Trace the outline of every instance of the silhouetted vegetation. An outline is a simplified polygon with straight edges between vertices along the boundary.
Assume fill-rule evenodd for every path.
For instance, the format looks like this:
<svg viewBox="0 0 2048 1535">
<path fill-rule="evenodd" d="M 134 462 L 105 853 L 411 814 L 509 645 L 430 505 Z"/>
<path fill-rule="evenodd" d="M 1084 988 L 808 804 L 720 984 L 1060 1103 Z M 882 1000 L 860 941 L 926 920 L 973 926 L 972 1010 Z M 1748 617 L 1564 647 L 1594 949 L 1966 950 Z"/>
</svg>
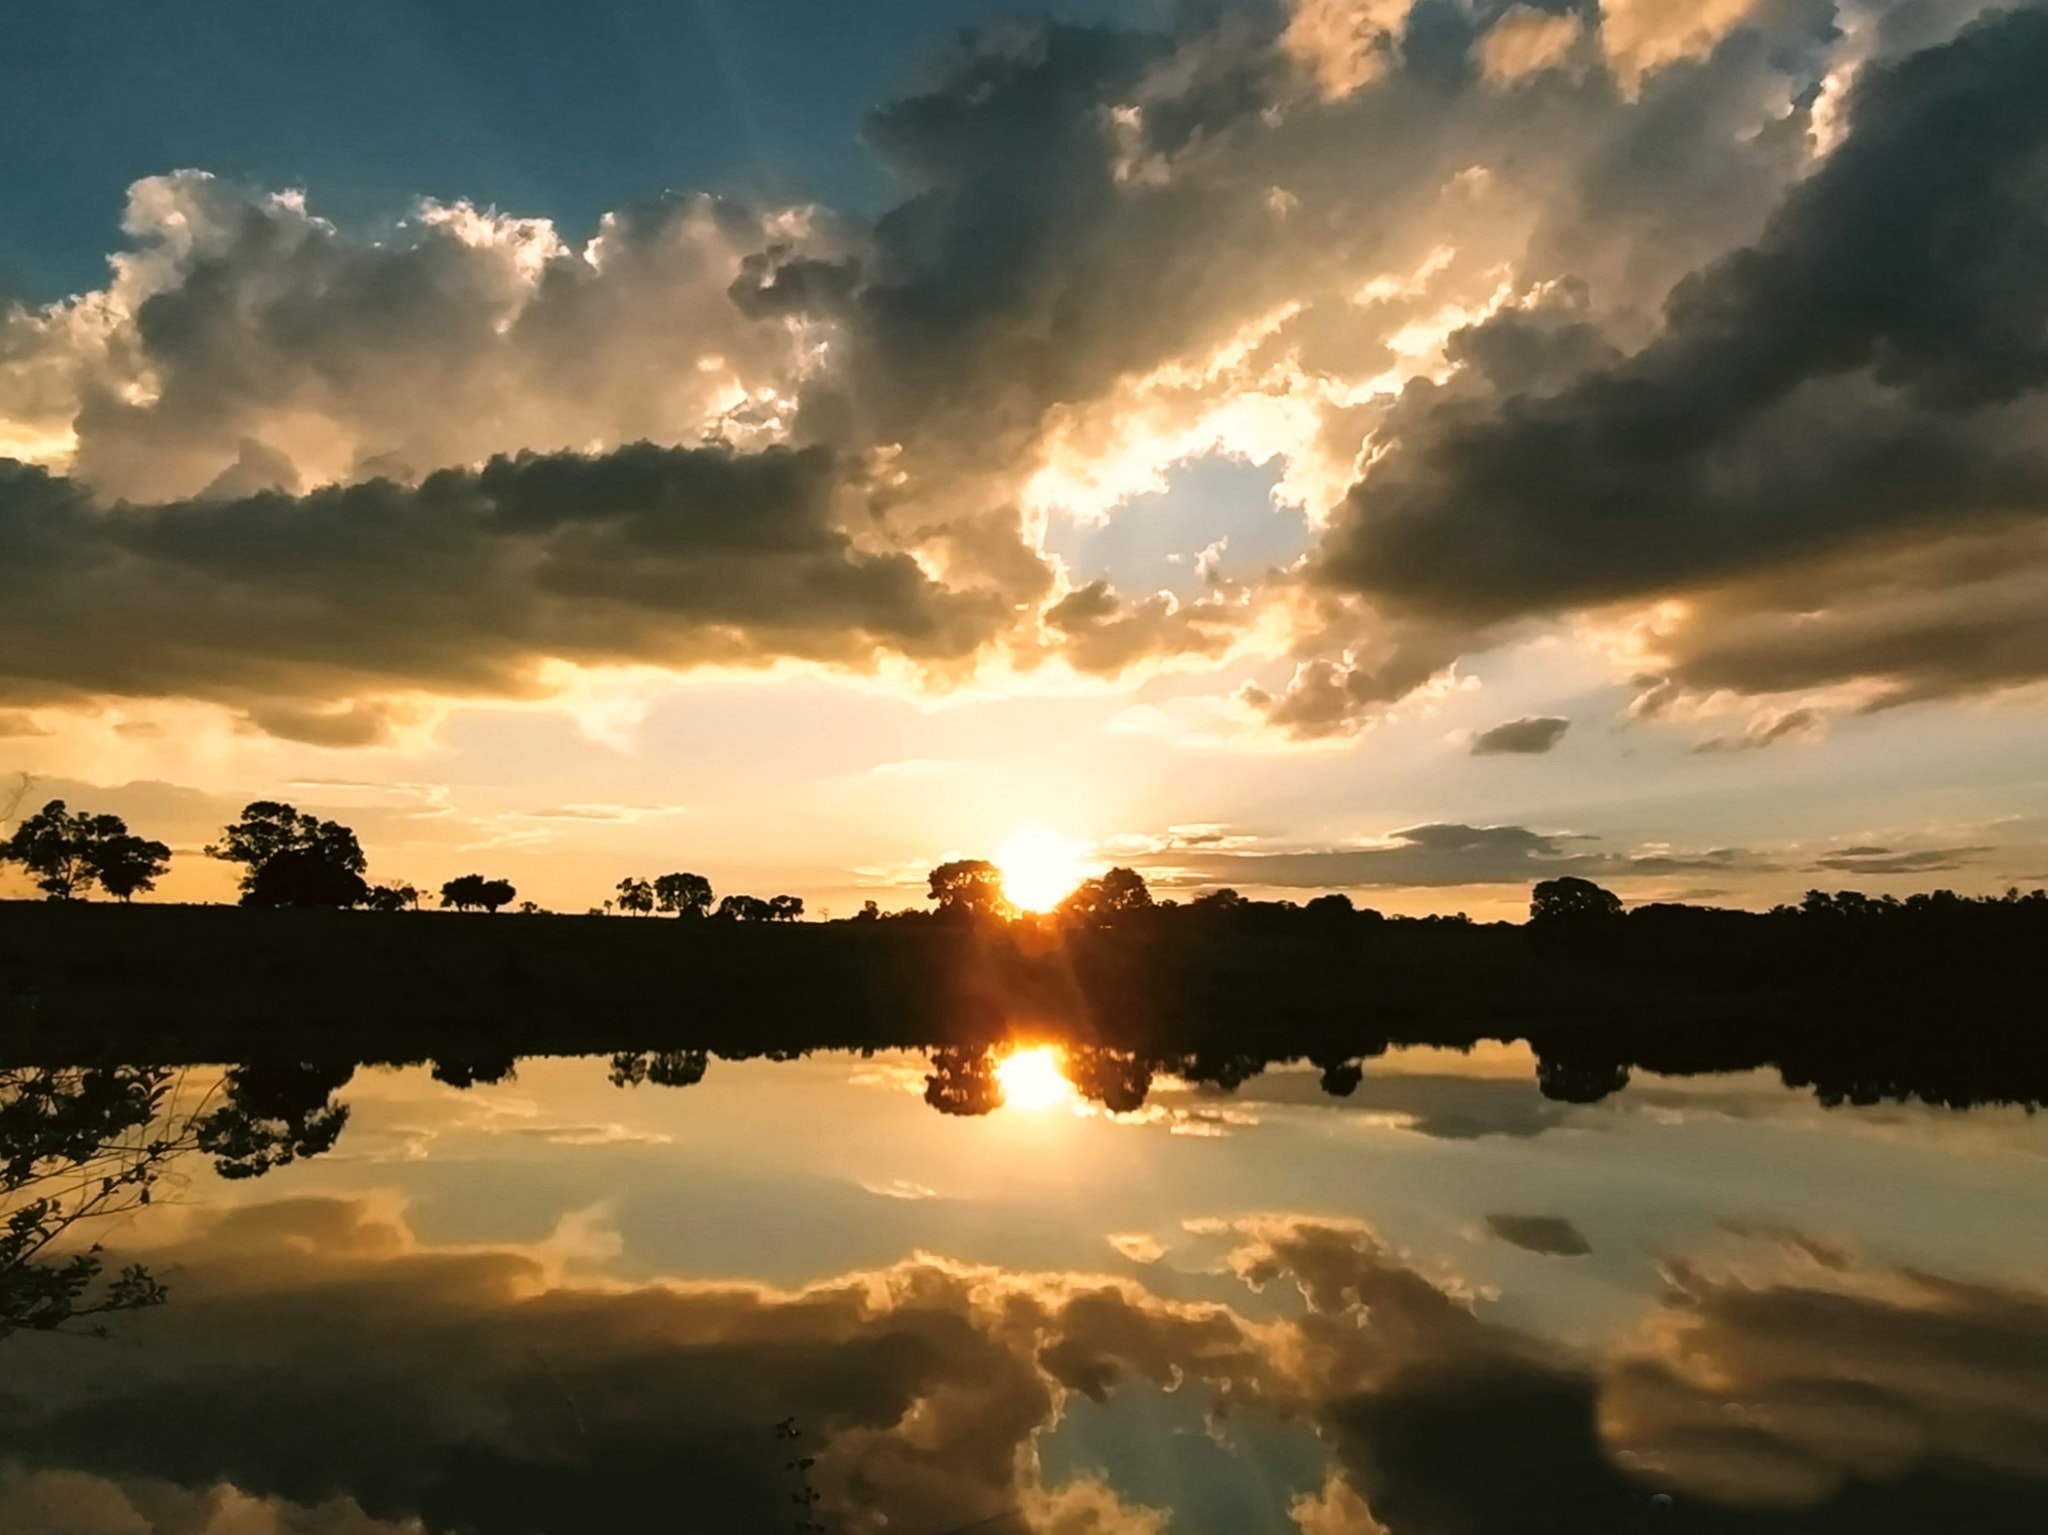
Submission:
<svg viewBox="0 0 2048 1535">
<path fill-rule="evenodd" d="M 2038 1018 L 2037 954 L 2048 937 L 2048 895 L 1878 897 L 1820 890 L 1767 914 L 1663 903 L 1627 910 L 1613 893 L 1575 876 L 1536 885 L 1527 924 L 1385 917 L 1334 892 L 1297 905 L 1216 889 L 1184 902 L 1156 898 L 1139 871 L 1119 867 L 1082 882 L 1052 914 L 1018 913 L 990 861 L 957 859 L 930 871 L 927 910 L 884 914 L 872 900 L 850 921 L 802 924 L 799 897 L 715 893 L 701 874 L 622 879 L 608 908 L 691 919 L 643 940 L 637 926 L 549 916 L 529 902 L 515 938 L 493 924 L 385 922 L 419 903 L 411 885 L 368 886 L 354 832 L 277 802 L 257 801 L 207 852 L 243 864 L 243 907 L 371 907 L 362 916 L 166 907 L 120 910 L 65 901 L 91 883 L 129 894 L 162 867 L 162 846 L 134 839 L 116 817 L 72 816 L 59 801 L 21 824 L 5 846 L 58 901 L 0 905 L 0 1053 L 43 1064 L 123 1054 L 166 1061 L 268 1057 L 508 1062 L 512 1051 L 600 1050 L 647 1061 L 645 1081 L 691 1073 L 657 1065 L 670 1054 L 892 1045 L 966 1050 L 937 1073 L 933 1102 L 958 1113 L 983 1100 L 975 1052 L 1019 1027 L 1056 1032 L 1086 1048 L 1124 1052 L 1099 1091 L 1104 1103 L 1141 1097 L 1148 1072 L 1195 1070 L 1220 1087 L 1270 1059 L 1313 1058 L 1334 1093 L 1357 1083 L 1349 1064 L 1390 1042 L 1461 1044 L 1483 1037 L 1530 1040 L 1545 1061 L 1544 1090 L 1576 1102 L 1614 1090 L 1633 1068 L 1697 1072 L 1770 1064 L 1830 1102 L 1916 1095 L 1934 1102 L 2048 1101 L 2048 1040 Z M 296 1109 L 277 1067 L 241 1092 L 253 1109 L 286 1092 L 251 1135 L 273 1156 L 310 1154 L 330 1127 L 315 1109 L 300 1119 L 304 1145 L 274 1131 Z M 441 887 L 443 906 L 495 913 L 516 899 L 511 883 L 470 873 Z"/>
<path fill-rule="evenodd" d="M 478 910 L 493 913 L 513 902 L 517 894 L 516 888 L 508 881 L 501 879 L 489 879 L 477 874 L 468 874 L 444 883 L 440 891 L 441 904 L 459 911 Z"/>
<path fill-rule="evenodd" d="M 0 863 L 19 863 L 42 893 L 54 901 L 84 897 L 94 885 L 124 902 L 135 894 L 151 890 L 169 865 L 169 846 L 131 834 L 121 816 L 70 812 L 63 800 L 52 800 L 34 815 L 22 820 L 8 839 L 0 844 Z"/>
<path fill-rule="evenodd" d="M 367 861 L 353 831 L 333 821 L 323 821 L 281 802 L 258 801 L 246 806 L 239 821 L 225 829 L 221 842 L 206 847 L 207 856 L 243 864 L 241 904 L 253 907 L 349 907 L 368 903 L 371 891 L 363 877 Z"/>
<path fill-rule="evenodd" d="M 161 1065 L 57 1065 L 0 1067 L 0 1337 L 23 1330 L 104 1332 L 108 1316 L 162 1304 L 167 1288 L 142 1264 L 106 1274 L 93 1231 L 149 1205 L 182 1158 L 209 1155 L 223 1177 L 249 1177 L 332 1148 L 349 1115 L 332 1095 L 352 1075 L 353 1067 L 255 1063 L 235 1067 L 204 1091 L 195 1090 L 190 1072 Z"/>
</svg>

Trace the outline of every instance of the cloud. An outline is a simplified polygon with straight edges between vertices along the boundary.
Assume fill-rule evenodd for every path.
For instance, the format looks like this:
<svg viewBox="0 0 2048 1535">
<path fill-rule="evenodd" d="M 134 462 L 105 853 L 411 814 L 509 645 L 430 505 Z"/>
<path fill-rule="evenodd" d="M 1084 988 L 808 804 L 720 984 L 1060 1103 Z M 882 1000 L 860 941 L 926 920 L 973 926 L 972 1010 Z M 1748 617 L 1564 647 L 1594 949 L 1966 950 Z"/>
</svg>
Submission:
<svg viewBox="0 0 2048 1535">
<path fill-rule="evenodd" d="M 1994 849 L 1985 845 L 1909 850 L 1895 850 L 1879 847 L 1854 847 L 1816 860 L 1812 866 L 1814 870 L 1859 875 L 1904 875 L 1957 870 Z"/>
<path fill-rule="evenodd" d="M 168 694 L 222 702 L 251 726 L 337 746 L 385 739 L 436 719 L 435 700 L 554 692 L 537 664 L 910 666 L 928 686 L 1059 662 L 1100 677 L 1255 653 L 1294 672 L 1240 691 L 1240 707 L 1295 738 L 1343 740 L 1416 691 L 1450 686 L 1459 660 L 1566 614 L 1679 602 L 1641 666 L 1688 690 L 1795 695 L 1853 683 L 1863 707 L 2016 685 L 2045 672 L 2040 215 L 2027 178 L 2048 129 L 2035 85 L 2048 50 L 2039 13 L 2018 11 L 1941 40 L 1968 7 L 1873 19 L 1850 39 L 1816 0 L 1615 1 L 1599 14 L 1384 0 L 1293 0 L 1266 7 L 1179 6 L 1158 29 L 1017 24 L 962 39 L 873 117 L 866 137 L 904 189 L 878 217 L 689 195 L 617 210 L 586 237 L 459 202 L 422 202 L 396 227 L 342 228 L 304 192 L 254 190 L 188 170 L 136 182 L 107 286 L 42 308 L 0 308 L 0 448 L 50 472 L 10 471 L 0 489 L 0 710 Z M 1047 555 L 1049 519 L 1106 515 L 1188 457 L 1219 452 L 1280 466 L 1276 497 L 1322 531 L 1306 565 L 1184 599 L 1120 591 Z M 636 476 L 674 479 L 658 507 L 621 508 L 605 488 Z M 553 509 L 507 522 L 494 497 L 514 479 Z"/>
<path fill-rule="evenodd" d="M 751 1284 L 579 1284 L 564 1252 L 423 1246 L 394 1214 L 346 1200 L 301 1199 L 207 1215 L 153 1259 L 177 1277 L 169 1305 L 123 1323 L 143 1345 L 97 1356 L 87 1373 L 59 1339 L 12 1339 L 3 1412 L 11 1455 L 0 1498 L 51 1528 L 191 1529 L 194 1505 L 258 1506 L 285 1528 L 611 1531 L 683 1519 L 691 1528 L 764 1527 L 789 1515 L 791 1451 L 771 1426 L 794 1415 L 822 1519 L 845 1530 L 945 1529 L 1018 1511 L 1017 1526 L 1055 1535 L 1157 1532 L 1170 1512 L 1132 1504 L 1104 1477 L 1047 1485 L 1034 1448 L 1072 1393 L 1108 1405 L 1135 1384 L 1186 1392 L 1214 1421 L 1313 1431 L 1331 1458 L 1322 1490 L 1294 1504 L 1307 1530 L 1488 1535 L 1503 1528 L 1630 1529 L 1657 1488 L 1677 1492 L 1690 1526 L 1709 1532 L 1920 1531 L 1944 1508 L 1975 1529 L 2034 1528 L 2048 1499 L 2038 1366 L 2048 1308 L 2040 1294 L 1867 1267 L 1809 1241 L 1762 1238 L 1760 1262 L 1674 1261 L 1634 1340 L 1613 1353 L 1578 1353 L 1497 1322 L 1455 1275 L 1424 1273 L 1359 1224 L 1280 1215 L 1204 1224 L 1196 1237 L 1224 1244 L 1224 1271 L 1273 1294 L 1257 1322 L 1225 1305 L 1172 1302 L 1127 1279 L 1002 1271 L 923 1256 L 789 1292 Z"/>
<path fill-rule="evenodd" d="M 1504 1214 L 1487 1214 L 1485 1224 L 1490 1234 L 1502 1241 L 1539 1255 L 1569 1257 L 1589 1255 L 1592 1251 L 1591 1246 L 1573 1223 L 1563 1217 Z"/>
<path fill-rule="evenodd" d="M 1327 888 L 1402 886 L 1439 888 L 1469 885 L 1523 883 L 1565 875 L 1585 877 L 1657 876 L 1700 871 L 1768 871 L 1776 866 L 1760 855 L 1739 849 L 1717 849 L 1688 854 L 1660 850 L 1625 853 L 1596 850 L 1582 845 L 1595 839 L 1563 833 L 1543 833 L 1518 825 L 1472 826 L 1459 823 L 1436 823 L 1402 829 L 1367 844 L 1310 850 L 1221 852 L 1192 849 L 1172 854 L 1174 871 L 1211 883 L 1289 888 Z"/>
<path fill-rule="evenodd" d="M 1447 384 L 1412 383 L 1374 438 L 1374 458 L 1314 563 L 1317 580 L 1362 595 L 1394 615 L 1465 624 L 1474 636 L 1507 621 L 1590 606 L 1696 594 L 1664 642 L 1670 673 L 1687 685 L 1754 692 L 1858 681 L 1882 702 L 2002 686 L 2040 674 L 2039 603 L 2048 467 L 2037 446 L 2048 376 L 2038 165 L 2048 142 L 2048 103 L 2036 86 L 2048 59 L 2048 14 L 2024 9 L 1980 22 L 1949 43 L 1863 70 L 1847 97 L 1848 137 L 1780 202 L 1755 241 L 1706 264 L 1672 289 L 1656 334 L 1629 355 L 1598 359 L 1583 319 L 1550 303 L 1510 308 L 1452 341 L 1467 366 Z M 1565 371 L 1534 387 L 1504 373 L 1488 352 L 1506 340 Z M 1977 230 L 1965 251 L 1946 232 Z"/>
<path fill-rule="evenodd" d="M 78 480 L 0 463 L 0 695 L 34 703 L 103 694 L 179 695 L 224 702 L 275 733 L 339 745 L 384 736 L 396 707 L 375 695 L 411 693 L 536 694 L 545 661 L 757 664 L 786 655 L 869 668 L 884 654 L 938 660 L 966 656 L 1000 625 L 1002 603 L 936 584 L 907 553 L 863 547 L 834 521 L 835 463 L 824 450 L 676 448 L 639 444 L 598 456 L 562 454 L 495 458 L 478 470 L 439 470 L 414 487 L 379 480 L 292 496 L 273 492 L 238 500 L 102 506 Z"/>
<path fill-rule="evenodd" d="M 1801 707 L 1792 709 L 1763 711 L 1754 716 L 1739 735 L 1717 735 L 1701 740 L 1691 749 L 1696 753 L 1711 753 L 1760 749 L 1785 740 L 1814 740 L 1825 732 L 1825 718 L 1816 709 Z"/>
<path fill-rule="evenodd" d="M 1481 732 L 1473 738 L 1470 749 L 1471 755 L 1526 754 L 1546 754 L 1559 744 L 1570 727 L 1570 719 L 1553 716 L 1525 716 L 1496 726 Z"/>
</svg>

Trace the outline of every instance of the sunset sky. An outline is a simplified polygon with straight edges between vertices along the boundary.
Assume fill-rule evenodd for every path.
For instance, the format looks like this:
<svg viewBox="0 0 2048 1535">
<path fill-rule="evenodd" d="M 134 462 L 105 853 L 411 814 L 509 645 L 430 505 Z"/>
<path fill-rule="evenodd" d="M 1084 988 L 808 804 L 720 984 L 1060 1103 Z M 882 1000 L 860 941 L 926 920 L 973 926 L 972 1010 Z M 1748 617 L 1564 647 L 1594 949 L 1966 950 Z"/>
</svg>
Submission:
<svg viewBox="0 0 2048 1535">
<path fill-rule="evenodd" d="M 353 1 L 346 5 L 34 0 L 12 11 L 0 94 L 0 810 L 109 809 L 180 851 L 159 899 L 231 899 L 235 871 L 196 852 L 250 798 L 283 798 L 357 827 L 378 881 L 500 875 L 557 910 L 596 905 L 622 875 L 697 869 L 721 891 L 792 892 L 829 911 L 921 904 L 925 869 L 1033 835 L 1083 870 L 1133 863 L 1165 894 L 1219 885 L 1294 898 L 1338 888 L 1385 910 L 1512 915 L 1546 874 L 1587 874 L 1633 899 L 1775 902 L 1809 888 L 1994 890 L 2048 879 L 2048 13 L 1937 0 L 1545 0 L 1105 0 L 1042 14 L 987 0 Z"/>
</svg>

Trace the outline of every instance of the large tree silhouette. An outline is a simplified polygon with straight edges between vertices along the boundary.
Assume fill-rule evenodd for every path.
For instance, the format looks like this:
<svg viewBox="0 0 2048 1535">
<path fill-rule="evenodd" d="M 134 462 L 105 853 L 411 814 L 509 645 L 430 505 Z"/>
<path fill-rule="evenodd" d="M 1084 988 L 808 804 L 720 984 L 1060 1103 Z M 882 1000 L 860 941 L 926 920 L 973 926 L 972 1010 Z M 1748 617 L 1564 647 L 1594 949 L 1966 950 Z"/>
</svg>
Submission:
<svg viewBox="0 0 2048 1535">
<path fill-rule="evenodd" d="M 243 864 L 241 903 L 248 906 L 351 906 L 366 903 L 370 892 L 363 876 L 367 860 L 352 830 L 333 821 L 325 821 L 282 802 L 258 801 L 246 806 L 239 820 L 225 829 L 221 841 L 206 848 L 207 856 Z"/>
<path fill-rule="evenodd" d="M 67 900 L 83 896 L 95 884 L 122 901 L 151 888 L 167 868 L 171 854 L 167 845 L 133 835 L 119 815 L 71 813 L 63 800 L 52 800 L 33 816 L 24 819 L 0 848 L 0 862 L 21 863 L 40 891 L 53 900 Z"/>
</svg>

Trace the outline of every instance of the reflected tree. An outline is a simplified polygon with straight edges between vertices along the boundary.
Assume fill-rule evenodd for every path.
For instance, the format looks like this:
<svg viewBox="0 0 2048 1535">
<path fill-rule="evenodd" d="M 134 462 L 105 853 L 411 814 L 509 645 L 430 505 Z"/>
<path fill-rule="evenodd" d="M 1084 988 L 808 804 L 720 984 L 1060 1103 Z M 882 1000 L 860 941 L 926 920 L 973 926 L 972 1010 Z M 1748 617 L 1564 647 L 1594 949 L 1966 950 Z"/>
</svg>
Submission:
<svg viewBox="0 0 2048 1535">
<path fill-rule="evenodd" d="M 621 1052 L 609 1057 L 608 1079 L 614 1087 L 637 1086 L 644 1082 L 655 1086 L 686 1087 L 700 1082 L 708 1069 L 709 1054 L 704 1050 L 675 1050 L 662 1052 Z"/>
<path fill-rule="evenodd" d="M 516 1079 L 516 1057 L 508 1052 L 462 1057 L 438 1057 L 432 1062 L 431 1074 L 434 1080 L 459 1089 L 465 1089 L 478 1085 L 490 1085 Z"/>
<path fill-rule="evenodd" d="M 1233 1093 L 1245 1082 L 1262 1073 L 1267 1063 L 1263 1058 L 1243 1053 L 1220 1053 L 1203 1051 L 1182 1058 L 1174 1073 L 1190 1083 L 1213 1086 L 1225 1093 Z"/>
<path fill-rule="evenodd" d="M 1595 1103 L 1624 1088 L 1632 1074 L 1628 1065 L 1611 1060 L 1543 1057 L 1538 1060 L 1537 1081 L 1543 1096 L 1556 1101 L 1580 1104 Z"/>
<path fill-rule="evenodd" d="M 933 1050 L 924 1095 L 925 1102 L 943 1113 L 964 1116 L 987 1115 L 1004 1102 L 1001 1087 L 995 1075 L 995 1056 L 987 1047 L 962 1047 L 948 1046 Z"/>
<path fill-rule="evenodd" d="M 179 1078 L 168 1070 L 136 1066 L 0 1069 L 0 1339 L 15 1331 L 80 1331 L 104 1335 L 106 1316 L 161 1304 L 165 1291 L 144 1266 L 132 1264 L 108 1276 L 97 1243 L 79 1243 L 90 1227 L 147 1205 L 175 1155 L 191 1146 L 187 1133 L 163 1124 Z"/>
<path fill-rule="evenodd" d="M 1154 1074 L 1151 1064 L 1130 1052 L 1097 1048 L 1072 1048 L 1065 1053 L 1065 1072 L 1081 1097 L 1101 1104 L 1113 1113 L 1130 1113 L 1142 1108 L 1148 1097 Z"/>
<path fill-rule="evenodd" d="M 273 1062 L 246 1063 L 230 1069 L 223 1082 L 224 1103 L 195 1122 L 197 1147 L 214 1158 L 216 1171 L 226 1179 L 250 1178 L 331 1149 L 348 1121 L 349 1107 L 336 1101 L 333 1094 L 353 1077 L 354 1063 Z"/>
<path fill-rule="evenodd" d="M 186 1101 L 187 1073 L 159 1066 L 93 1066 L 0 1068 L 0 1338 L 17 1331 L 104 1333 L 105 1317 L 162 1304 L 167 1291 L 143 1265 L 128 1265 L 109 1275 L 91 1231 L 150 1205 L 179 1158 L 210 1152 L 222 1177 L 248 1177 L 331 1148 L 348 1115 L 331 1094 L 354 1070 L 295 1065 L 234 1067 L 194 1102 Z"/>
<path fill-rule="evenodd" d="M 1320 1068 L 1319 1086 L 1326 1095 L 1342 1098 L 1350 1097 L 1363 1081 L 1364 1071 L 1362 1064 L 1355 1060 L 1336 1060 L 1316 1063 Z"/>
</svg>

